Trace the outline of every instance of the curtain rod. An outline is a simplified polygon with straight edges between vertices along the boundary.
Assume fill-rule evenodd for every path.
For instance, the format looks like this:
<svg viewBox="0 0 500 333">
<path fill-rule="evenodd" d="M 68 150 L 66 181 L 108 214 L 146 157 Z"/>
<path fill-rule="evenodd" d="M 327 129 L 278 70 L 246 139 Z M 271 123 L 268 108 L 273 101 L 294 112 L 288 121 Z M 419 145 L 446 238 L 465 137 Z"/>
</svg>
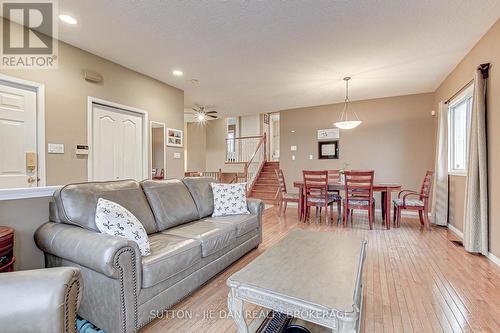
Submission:
<svg viewBox="0 0 500 333">
<path fill-rule="evenodd" d="M 474 81 L 474 79 L 473 79 L 468 82 L 454 94 L 447 100 L 443 103 L 447 104 L 453 99 L 457 96 L 459 95 L 471 85 Z"/>
<path fill-rule="evenodd" d="M 487 79 L 489 75 L 490 63 L 483 63 L 485 64 L 480 64 L 477 69 L 480 70 L 483 77 L 483 79 Z M 472 84 L 474 82 L 474 78 L 467 83 L 459 90 L 454 94 L 447 100 L 443 103 L 447 104 L 454 98 L 464 91 L 464 90 L 468 88 L 470 84 Z"/>
</svg>

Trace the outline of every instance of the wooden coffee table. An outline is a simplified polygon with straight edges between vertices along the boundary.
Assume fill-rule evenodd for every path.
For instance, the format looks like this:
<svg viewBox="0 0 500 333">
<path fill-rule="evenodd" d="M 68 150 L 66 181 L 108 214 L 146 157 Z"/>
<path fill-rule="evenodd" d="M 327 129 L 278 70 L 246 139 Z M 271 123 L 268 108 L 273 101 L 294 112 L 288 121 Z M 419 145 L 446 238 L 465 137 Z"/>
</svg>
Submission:
<svg viewBox="0 0 500 333">
<path fill-rule="evenodd" d="M 243 302 L 248 302 L 301 319 L 328 329 L 332 332 L 359 332 L 363 303 L 362 273 L 365 259 L 367 242 L 363 238 L 316 231 L 296 230 L 241 270 L 232 275 L 226 282 L 231 289 L 228 298 L 228 307 L 240 333 L 250 333 L 244 317 Z"/>
</svg>

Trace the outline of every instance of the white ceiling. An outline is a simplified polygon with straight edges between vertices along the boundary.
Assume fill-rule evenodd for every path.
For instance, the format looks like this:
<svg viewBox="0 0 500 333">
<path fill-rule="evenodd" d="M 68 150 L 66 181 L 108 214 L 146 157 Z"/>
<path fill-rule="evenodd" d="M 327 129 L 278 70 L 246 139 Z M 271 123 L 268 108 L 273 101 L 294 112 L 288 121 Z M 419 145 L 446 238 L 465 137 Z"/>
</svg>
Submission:
<svg viewBox="0 0 500 333">
<path fill-rule="evenodd" d="M 116 0 L 60 0 L 60 12 L 72 14 L 78 21 L 78 26 L 60 25 L 60 36 L 62 40 L 184 90 L 186 106 L 196 103 L 215 105 L 222 115 L 233 115 L 275 111 L 290 108 L 325 104 L 342 101 L 344 97 L 343 76 L 351 75 L 351 99 L 356 100 L 434 91 L 446 76 L 500 16 L 500 0 L 265 0 L 230 0 L 150 0 L 146 1 Z M 181 69 L 185 76 L 181 78 L 172 75 L 172 69 Z M 193 78 L 200 80 L 197 85 L 188 81 Z"/>
</svg>

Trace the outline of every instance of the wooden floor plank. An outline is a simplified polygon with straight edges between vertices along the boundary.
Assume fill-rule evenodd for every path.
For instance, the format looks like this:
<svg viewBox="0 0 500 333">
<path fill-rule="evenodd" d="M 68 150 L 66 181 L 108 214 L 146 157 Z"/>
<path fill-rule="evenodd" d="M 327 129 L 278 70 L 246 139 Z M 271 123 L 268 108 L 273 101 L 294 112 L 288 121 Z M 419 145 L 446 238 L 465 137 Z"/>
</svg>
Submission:
<svg viewBox="0 0 500 333">
<path fill-rule="evenodd" d="M 225 281 L 229 276 L 249 263 L 296 228 L 334 232 L 345 235 L 360 235 L 368 238 L 368 252 L 364 275 L 365 293 L 364 315 L 360 332 L 500 332 L 500 268 L 482 256 L 468 254 L 460 247 L 449 241 L 457 237 L 446 228 L 434 227 L 430 231 L 422 229 L 417 219 L 407 217 L 402 219 L 401 228 L 385 230 L 378 219 L 373 230 L 369 230 L 365 214 L 355 213 L 354 226 L 346 228 L 333 225 L 325 225 L 324 217 L 320 224 L 312 223 L 305 224 L 297 221 L 296 210 L 289 208 L 285 216 L 278 219 L 276 207 L 265 210 L 263 220 L 264 240 L 260 247 L 246 255 L 175 306 L 170 312 L 148 324 L 140 332 L 145 333 L 174 332 L 181 333 L 212 333 L 219 332 L 236 333 L 236 328 L 231 318 L 227 318 L 226 300 L 228 291 Z M 246 305 L 245 309 L 250 313 L 256 313 L 259 308 L 253 305 Z M 183 313 L 191 318 L 181 318 Z"/>
</svg>

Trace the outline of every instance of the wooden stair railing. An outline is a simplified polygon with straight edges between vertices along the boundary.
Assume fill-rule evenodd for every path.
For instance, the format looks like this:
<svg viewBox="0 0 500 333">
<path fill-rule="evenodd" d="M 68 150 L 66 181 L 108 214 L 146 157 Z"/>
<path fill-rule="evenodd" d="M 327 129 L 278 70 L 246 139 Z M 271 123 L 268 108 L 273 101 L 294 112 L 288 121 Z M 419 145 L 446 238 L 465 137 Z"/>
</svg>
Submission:
<svg viewBox="0 0 500 333">
<path fill-rule="evenodd" d="M 266 139 L 266 134 L 264 133 L 257 145 L 254 152 L 248 162 L 245 163 L 244 172 L 244 177 L 247 184 L 247 195 L 250 195 L 257 179 L 265 163 L 267 158 Z"/>
</svg>

